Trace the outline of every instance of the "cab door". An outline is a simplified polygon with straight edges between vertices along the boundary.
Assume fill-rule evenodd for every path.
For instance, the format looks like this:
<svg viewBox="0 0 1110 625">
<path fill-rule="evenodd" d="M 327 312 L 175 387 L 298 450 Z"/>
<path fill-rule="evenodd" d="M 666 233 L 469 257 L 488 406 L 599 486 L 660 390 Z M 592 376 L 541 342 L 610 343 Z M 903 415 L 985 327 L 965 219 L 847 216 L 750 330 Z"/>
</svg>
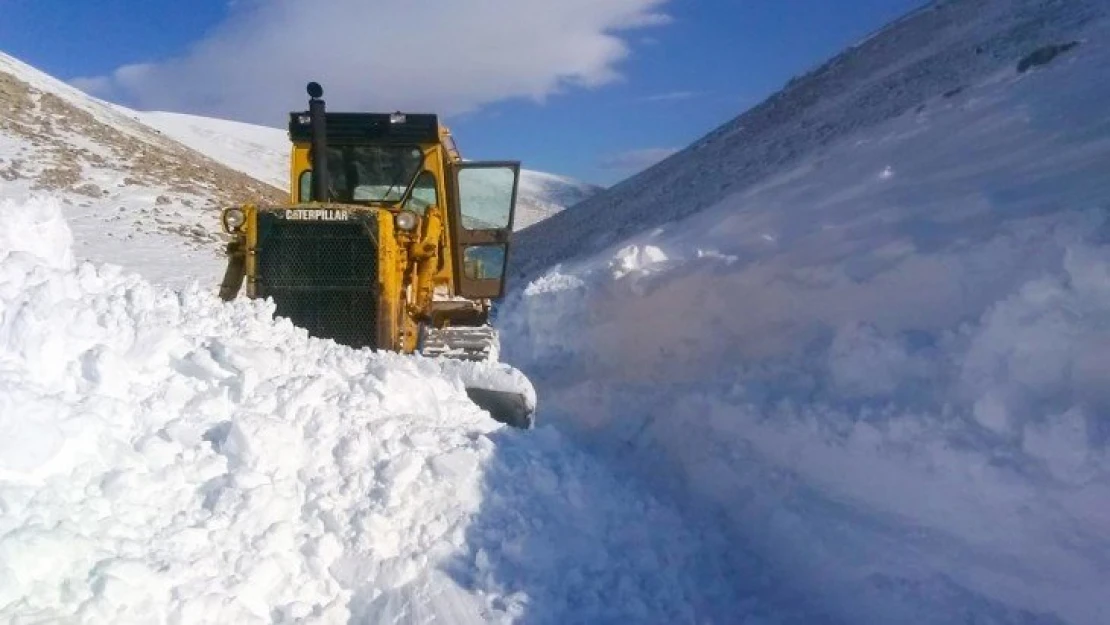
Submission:
<svg viewBox="0 0 1110 625">
<path fill-rule="evenodd" d="M 457 294 L 469 298 L 499 298 L 504 294 L 505 278 L 509 256 L 509 244 L 514 220 L 520 165 L 518 161 L 455 162 L 448 168 L 448 179 L 453 240 L 457 243 L 454 250 L 454 277 Z"/>
</svg>

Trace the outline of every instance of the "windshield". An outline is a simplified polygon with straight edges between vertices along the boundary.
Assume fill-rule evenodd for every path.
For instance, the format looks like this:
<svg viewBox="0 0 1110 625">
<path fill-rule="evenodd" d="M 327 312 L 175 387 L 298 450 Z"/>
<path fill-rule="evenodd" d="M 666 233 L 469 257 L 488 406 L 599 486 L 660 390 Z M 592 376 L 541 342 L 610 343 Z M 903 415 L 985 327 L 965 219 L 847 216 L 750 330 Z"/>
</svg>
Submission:
<svg viewBox="0 0 1110 625">
<path fill-rule="evenodd" d="M 418 146 L 338 146 L 328 146 L 328 175 L 331 200 L 343 202 L 395 202 L 400 200 L 410 182 L 422 170 L 423 152 Z"/>
</svg>

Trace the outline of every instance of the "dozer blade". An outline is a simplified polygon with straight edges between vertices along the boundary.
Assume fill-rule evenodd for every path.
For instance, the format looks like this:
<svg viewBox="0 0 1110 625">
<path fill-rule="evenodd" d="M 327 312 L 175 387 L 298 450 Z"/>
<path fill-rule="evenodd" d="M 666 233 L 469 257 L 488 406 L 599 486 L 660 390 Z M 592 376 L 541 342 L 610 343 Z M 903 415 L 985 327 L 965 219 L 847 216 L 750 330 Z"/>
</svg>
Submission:
<svg viewBox="0 0 1110 625">
<path fill-rule="evenodd" d="M 461 326 L 436 329 L 425 329 L 421 351 L 424 356 L 443 358 L 454 362 L 446 367 L 456 370 L 463 381 L 467 396 L 480 408 L 487 411 L 495 420 L 517 428 L 528 429 L 534 425 L 536 398 L 534 387 L 521 371 L 504 363 L 497 362 L 499 354 L 499 338 L 495 329 L 487 325 L 478 327 Z"/>
<path fill-rule="evenodd" d="M 509 391 L 500 391 L 474 387 L 466 387 L 467 396 L 477 405 L 488 412 L 496 420 L 516 428 L 529 429 L 534 425 L 534 408 L 530 408 L 525 397 L 522 393 Z"/>
</svg>

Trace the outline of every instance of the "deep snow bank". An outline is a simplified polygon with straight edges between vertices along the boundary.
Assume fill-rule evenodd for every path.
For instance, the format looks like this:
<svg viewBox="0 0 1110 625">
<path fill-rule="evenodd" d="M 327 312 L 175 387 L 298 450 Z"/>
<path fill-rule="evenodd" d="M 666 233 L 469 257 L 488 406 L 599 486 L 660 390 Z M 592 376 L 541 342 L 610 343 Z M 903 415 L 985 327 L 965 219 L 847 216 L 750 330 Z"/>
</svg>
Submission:
<svg viewBox="0 0 1110 625">
<path fill-rule="evenodd" d="M 701 622 L 734 606 L 727 573 L 698 528 L 687 528 L 681 515 L 622 483 L 551 429 L 508 433 L 465 398 L 464 380 L 488 379 L 498 367 L 351 350 L 309 337 L 284 320 L 274 320 L 267 302 L 241 300 L 225 305 L 198 287 L 178 292 L 151 285 L 116 268 L 75 263 L 58 201 L 0 202 L 0 418 L 0 622 L 223 623 L 550 622 Z"/>
<path fill-rule="evenodd" d="M 620 250 L 558 266 L 514 295 L 500 313 L 506 357 L 536 380 L 547 420 L 559 422 L 636 471 L 700 506 L 728 514 L 737 543 L 752 548 L 843 623 L 1067 623 L 1094 625 L 1110 622 L 1110 389 L 1110 118 L 1109 33 L 1104 24 L 1077 34 L 1083 44 L 1043 68 L 1019 75 L 1012 65 L 984 82 L 927 102 L 922 108 L 844 141 L 697 216 L 628 241 Z"/>
<path fill-rule="evenodd" d="M 480 504 L 478 463 L 489 454 L 490 441 L 475 435 L 494 428 L 431 361 L 368 356 L 310 339 L 286 322 L 273 322 L 269 306 L 251 301 L 223 307 L 199 289 L 178 293 L 161 289 L 111 268 L 74 264 L 67 247 L 69 236 L 54 202 L 0 205 L 6 227 L 0 245 L 0 430 L 0 621 L 50 619 L 115 622 L 259 622 L 309 616 L 332 622 L 349 616 L 348 602 L 361 593 L 380 594 L 428 575 L 429 564 L 460 545 L 466 517 Z"/>
</svg>

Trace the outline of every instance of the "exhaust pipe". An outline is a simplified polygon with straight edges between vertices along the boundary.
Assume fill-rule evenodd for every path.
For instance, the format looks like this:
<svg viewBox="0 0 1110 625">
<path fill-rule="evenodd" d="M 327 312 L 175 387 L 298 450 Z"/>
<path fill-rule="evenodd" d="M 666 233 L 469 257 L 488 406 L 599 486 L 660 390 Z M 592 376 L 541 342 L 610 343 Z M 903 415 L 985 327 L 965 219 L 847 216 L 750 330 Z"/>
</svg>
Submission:
<svg viewBox="0 0 1110 625">
<path fill-rule="evenodd" d="M 310 97 L 309 110 L 311 121 L 311 151 L 312 183 L 312 198 L 318 202 L 330 202 L 329 192 L 327 162 L 327 151 L 325 103 L 321 98 L 323 94 L 322 86 L 314 81 L 307 84 L 307 92 Z"/>
</svg>

